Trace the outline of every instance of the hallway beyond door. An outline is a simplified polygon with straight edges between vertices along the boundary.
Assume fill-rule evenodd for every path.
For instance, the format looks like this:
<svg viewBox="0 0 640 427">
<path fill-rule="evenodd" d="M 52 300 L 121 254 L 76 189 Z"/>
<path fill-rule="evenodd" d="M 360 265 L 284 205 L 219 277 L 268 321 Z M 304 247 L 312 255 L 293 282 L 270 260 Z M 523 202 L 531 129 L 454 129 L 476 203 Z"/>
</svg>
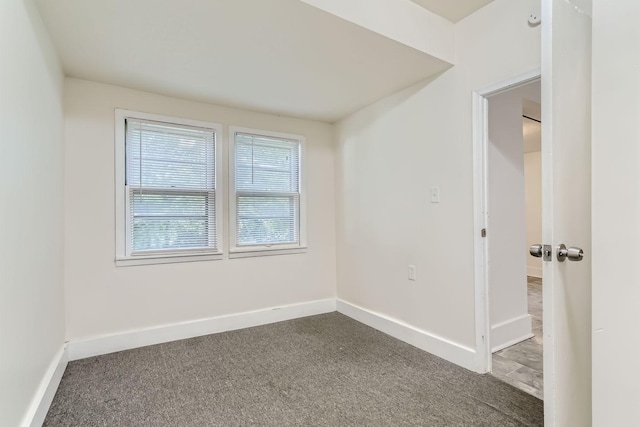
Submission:
<svg viewBox="0 0 640 427">
<path fill-rule="evenodd" d="M 542 316 L 542 278 L 527 276 L 528 290 L 528 310 L 532 320 L 532 329 L 533 337 L 510 347 L 504 349 L 493 354 L 492 374 L 498 378 L 538 398 L 543 399 L 543 359 Z"/>
</svg>

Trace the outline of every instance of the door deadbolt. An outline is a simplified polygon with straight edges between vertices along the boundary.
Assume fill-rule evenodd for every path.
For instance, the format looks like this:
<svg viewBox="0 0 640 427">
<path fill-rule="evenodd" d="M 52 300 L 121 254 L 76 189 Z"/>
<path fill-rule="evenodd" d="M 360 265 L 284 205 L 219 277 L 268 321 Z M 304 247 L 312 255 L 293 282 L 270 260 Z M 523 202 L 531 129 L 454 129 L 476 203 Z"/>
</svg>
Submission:
<svg viewBox="0 0 640 427">
<path fill-rule="evenodd" d="M 531 256 L 541 258 L 545 261 L 551 261 L 552 255 L 551 245 L 547 245 L 535 244 L 530 246 L 529 251 Z"/>
<path fill-rule="evenodd" d="M 531 256 L 537 257 L 539 258 L 543 256 L 543 246 L 540 244 L 535 244 L 530 246 L 529 251 Z"/>
<path fill-rule="evenodd" d="M 557 261 L 562 262 L 567 258 L 571 261 L 580 261 L 584 258 L 584 253 L 581 248 L 573 247 L 568 248 L 563 244 L 561 244 L 556 247 L 557 253 Z"/>
</svg>

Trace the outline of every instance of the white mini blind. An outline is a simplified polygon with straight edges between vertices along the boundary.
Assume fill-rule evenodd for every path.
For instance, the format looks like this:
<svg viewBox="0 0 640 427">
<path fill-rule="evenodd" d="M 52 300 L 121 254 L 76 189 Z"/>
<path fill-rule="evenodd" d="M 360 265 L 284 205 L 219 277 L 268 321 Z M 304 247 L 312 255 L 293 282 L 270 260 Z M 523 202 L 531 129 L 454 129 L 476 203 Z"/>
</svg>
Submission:
<svg viewBox="0 0 640 427">
<path fill-rule="evenodd" d="M 129 254 L 146 253 L 157 251 L 217 250 L 215 206 L 216 202 L 215 185 L 215 130 L 130 118 L 126 118 L 126 190 L 128 201 L 127 233 Z"/>
<path fill-rule="evenodd" d="M 286 244 L 300 244 L 300 141 L 241 133 L 235 133 L 235 164 L 234 169 L 235 181 L 236 247 Z"/>
</svg>

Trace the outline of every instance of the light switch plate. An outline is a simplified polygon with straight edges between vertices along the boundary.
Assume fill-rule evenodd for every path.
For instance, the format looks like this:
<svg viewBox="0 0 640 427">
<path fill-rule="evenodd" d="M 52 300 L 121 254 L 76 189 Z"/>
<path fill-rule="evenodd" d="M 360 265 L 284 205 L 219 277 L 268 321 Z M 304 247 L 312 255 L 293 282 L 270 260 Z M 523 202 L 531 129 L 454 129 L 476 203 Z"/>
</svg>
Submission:
<svg viewBox="0 0 640 427">
<path fill-rule="evenodd" d="M 412 281 L 415 281 L 416 279 L 416 269 L 415 265 L 409 265 L 408 268 L 408 279 Z"/>
<path fill-rule="evenodd" d="M 431 203 L 440 203 L 440 194 L 439 187 L 432 187 L 431 190 Z"/>
</svg>

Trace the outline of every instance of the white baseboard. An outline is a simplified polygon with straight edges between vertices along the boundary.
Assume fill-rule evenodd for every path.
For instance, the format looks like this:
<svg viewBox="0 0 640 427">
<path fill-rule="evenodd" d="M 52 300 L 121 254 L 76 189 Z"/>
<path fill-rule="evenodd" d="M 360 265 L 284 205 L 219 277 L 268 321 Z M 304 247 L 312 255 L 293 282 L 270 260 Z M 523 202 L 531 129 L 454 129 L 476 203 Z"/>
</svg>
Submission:
<svg viewBox="0 0 640 427">
<path fill-rule="evenodd" d="M 29 408 L 23 420 L 22 427 L 41 427 L 48 412 L 63 375 L 68 363 L 68 354 L 66 345 L 63 345 L 61 349 L 56 353 L 51 362 L 40 383 Z"/>
<path fill-rule="evenodd" d="M 496 352 L 530 338 L 533 337 L 531 325 L 531 314 L 527 314 L 492 326 L 490 340 L 492 353 Z"/>
<path fill-rule="evenodd" d="M 337 311 L 358 321 L 427 352 L 435 355 L 472 371 L 476 368 L 476 359 L 475 350 L 453 342 L 425 331 L 421 330 L 396 319 L 391 318 L 383 314 L 377 313 L 339 299 L 337 301 Z"/>
<path fill-rule="evenodd" d="M 336 302 L 334 298 L 290 305 L 197 320 L 137 330 L 128 331 L 84 339 L 70 341 L 68 345 L 69 357 L 71 361 L 104 354 L 151 345 L 228 331 L 251 327 L 314 315 L 332 312 L 336 310 Z"/>
<path fill-rule="evenodd" d="M 527 266 L 527 276 L 535 277 L 538 278 L 542 278 L 542 269 L 541 267 L 537 267 Z"/>
</svg>

